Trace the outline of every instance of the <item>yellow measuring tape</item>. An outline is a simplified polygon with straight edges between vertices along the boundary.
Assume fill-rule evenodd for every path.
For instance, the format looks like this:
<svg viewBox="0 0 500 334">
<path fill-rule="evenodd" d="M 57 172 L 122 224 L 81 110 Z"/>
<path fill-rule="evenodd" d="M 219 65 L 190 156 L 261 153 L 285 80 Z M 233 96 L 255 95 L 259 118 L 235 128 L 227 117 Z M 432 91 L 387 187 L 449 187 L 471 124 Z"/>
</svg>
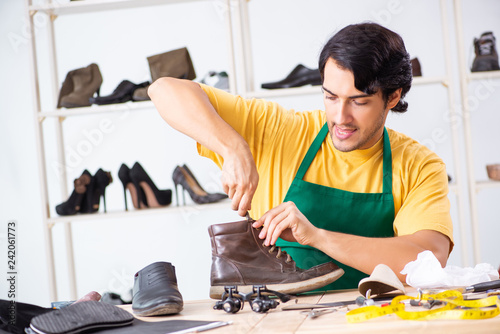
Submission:
<svg viewBox="0 0 500 334">
<path fill-rule="evenodd" d="M 348 323 L 357 323 L 378 317 L 390 314 L 395 314 L 405 320 L 420 320 L 443 319 L 480 319 L 493 318 L 500 314 L 500 299 L 496 296 L 473 300 L 464 300 L 463 296 L 459 291 L 450 290 L 435 294 L 421 294 L 420 299 L 424 301 L 430 301 L 434 300 L 443 302 L 444 306 L 438 308 L 425 311 L 407 311 L 403 302 L 405 300 L 417 299 L 419 298 L 404 295 L 395 297 L 388 306 L 365 306 L 349 311 L 346 315 Z"/>
</svg>

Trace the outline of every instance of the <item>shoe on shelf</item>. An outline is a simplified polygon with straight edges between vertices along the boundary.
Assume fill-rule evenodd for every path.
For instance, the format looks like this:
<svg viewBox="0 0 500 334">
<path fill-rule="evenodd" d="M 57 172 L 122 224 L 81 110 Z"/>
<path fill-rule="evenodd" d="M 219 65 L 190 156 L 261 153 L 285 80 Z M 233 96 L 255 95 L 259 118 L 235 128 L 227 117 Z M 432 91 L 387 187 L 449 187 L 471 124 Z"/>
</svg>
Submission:
<svg viewBox="0 0 500 334">
<path fill-rule="evenodd" d="M 186 205 L 185 201 L 184 190 L 186 190 L 190 196 L 193 201 L 197 204 L 202 204 L 213 203 L 219 201 L 228 197 L 225 193 L 209 193 L 204 190 L 188 167 L 185 165 L 181 166 L 177 166 L 174 171 L 172 177 L 175 187 L 177 205 L 179 205 L 178 192 L 178 184 L 182 187 L 183 204 Z"/>
<path fill-rule="evenodd" d="M 176 314 L 182 311 L 183 307 L 183 301 L 182 296 L 178 289 L 177 280 L 175 272 L 175 268 L 170 262 L 156 262 L 145 267 L 135 274 L 134 279 L 132 305 L 133 313 L 139 316 L 150 316 Z"/>
<path fill-rule="evenodd" d="M 475 38 L 474 37 L 475 58 L 470 72 L 491 71 L 500 70 L 498 55 L 496 48 L 496 39 L 492 32 L 486 32 L 481 35 L 479 39 Z"/>
<path fill-rule="evenodd" d="M 285 79 L 279 81 L 267 83 L 264 83 L 260 86 L 265 89 L 272 89 L 287 88 L 298 87 L 308 85 L 321 85 L 322 83 L 321 75 L 318 69 L 310 69 L 299 63 L 293 70 Z"/>
<path fill-rule="evenodd" d="M 104 212 L 107 212 L 106 205 L 106 199 L 105 192 L 106 188 L 113 180 L 110 172 L 102 170 L 100 167 L 99 169 L 92 178 L 91 182 L 88 186 L 79 212 L 82 213 L 94 213 L 99 211 L 100 203 L 100 199 L 102 195 L 103 198 Z"/>
<path fill-rule="evenodd" d="M 150 98 L 147 92 L 149 85 L 146 85 L 148 86 L 138 88 L 133 91 L 132 96 L 132 101 L 137 102 L 142 101 L 146 101 L 150 100 Z"/>
<path fill-rule="evenodd" d="M 88 101 L 92 104 L 103 105 L 121 103 L 127 102 L 133 100 L 133 94 L 137 89 L 145 87 L 151 83 L 148 81 L 139 84 L 135 84 L 128 80 L 123 80 L 115 89 L 111 95 L 105 96 L 91 97 Z"/>
<path fill-rule="evenodd" d="M 254 220 L 250 219 L 231 223 L 216 224 L 209 226 L 208 231 L 211 239 L 212 255 L 210 298 L 219 299 L 224 291 L 224 286 L 236 285 L 239 291 L 244 293 L 252 291 L 252 285 L 263 284 L 269 289 L 288 294 L 295 294 L 315 290 L 335 281 L 344 274 L 344 270 L 340 268 L 333 262 L 324 263 L 305 270 L 298 268 L 290 255 L 275 246 L 264 246 L 264 241 L 258 237 L 261 229 L 257 229 L 252 226 Z"/>
<path fill-rule="evenodd" d="M 130 194 L 134 208 L 138 209 L 142 207 L 148 207 L 144 201 L 146 199 L 146 195 L 141 187 L 136 187 L 131 178 L 130 177 L 130 168 L 126 164 L 122 164 L 118 172 L 118 176 L 123 186 L 124 192 L 125 210 L 128 210 L 127 198 L 126 191 L 128 190 Z"/>
<path fill-rule="evenodd" d="M 84 194 L 87 192 L 87 187 L 90 183 L 92 179 L 92 175 L 86 170 L 84 170 L 80 177 L 74 180 L 74 189 L 67 201 L 63 202 L 55 207 L 57 214 L 62 216 L 73 215 L 80 211 L 81 205 L 84 198 Z"/>
<path fill-rule="evenodd" d="M 196 78 L 196 74 L 188 49 L 184 47 L 182 48 L 151 56 L 147 58 L 150 70 L 152 81 L 153 82 L 162 77 L 173 77 L 175 78 L 192 80 Z M 136 89 L 133 94 L 132 99 L 134 101 L 143 101 L 150 100 L 147 90 L 149 86 Z"/>
<path fill-rule="evenodd" d="M 418 59 L 419 58 L 414 58 L 410 60 L 412 61 L 411 62 L 412 74 L 413 77 L 417 77 L 422 76 L 421 65 Z"/>
<path fill-rule="evenodd" d="M 228 74 L 223 71 L 221 72 L 209 71 L 203 78 L 200 82 L 207 85 L 220 89 L 227 91 L 229 91 L 229 83 Z"/>
<path fill-rule="evenodd" d="M 152 81 L 156 81 L 159 77 L 173 77 L 175 78 L 192 80 L 196 78 L 196 74 L 193 65 L 188 49 L 184 47 L 178 49 L 147 57 L 150 69 Z"/>
<path fill-rule="evenodd" d="M 86 67 L 77 69 L 69 72 L 68 73 L 59 93 L 57 108 L 63 107 L 68 108 L 84 107 L 92 105 L 88 100 L 93 97 L 95 92 L 99 96 L 100 87 L 103 81 L 98 65 L 93 63 Z"/>
<path fill-rule="evenodd" d="M 138 201 L 138 208 L 142 207 L 141 203 L 145 204 L 145 207 L 153 208 L 157 207 L 166 206 L 171 204 L 172 198 L 172 190 L 168 189 L 162 190 L 158 189 L 150 177 L 141 165 L 137 161 L 130 170 L 129 173 L 130 178 L 136 190 Z"/>
</svg>

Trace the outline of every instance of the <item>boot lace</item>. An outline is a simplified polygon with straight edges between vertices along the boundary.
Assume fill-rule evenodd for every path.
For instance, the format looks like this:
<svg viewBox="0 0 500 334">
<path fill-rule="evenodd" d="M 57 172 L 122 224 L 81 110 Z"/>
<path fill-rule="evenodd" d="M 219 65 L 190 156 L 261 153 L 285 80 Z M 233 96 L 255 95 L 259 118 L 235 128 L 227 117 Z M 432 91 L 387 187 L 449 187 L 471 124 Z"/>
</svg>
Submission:
<svg viewBox="0 0 500 334">
<path fill-rule="evenodd" d="M 263 243 L 262 245 L 269 248 L 268 253 L 273 253 L 276 249 L 278 250 L 277 253 L 276 258 L 281 258 L 281 255 L 286 255 L 287 257 L 286 261 L 284 262 L 289 263 L 293 261 L 290 255 L 291 254 L 286 253 L 286 251 L 282 251 L 281 248 L 274 245 L 270 246 L 267 246 Z"/>
</svg>

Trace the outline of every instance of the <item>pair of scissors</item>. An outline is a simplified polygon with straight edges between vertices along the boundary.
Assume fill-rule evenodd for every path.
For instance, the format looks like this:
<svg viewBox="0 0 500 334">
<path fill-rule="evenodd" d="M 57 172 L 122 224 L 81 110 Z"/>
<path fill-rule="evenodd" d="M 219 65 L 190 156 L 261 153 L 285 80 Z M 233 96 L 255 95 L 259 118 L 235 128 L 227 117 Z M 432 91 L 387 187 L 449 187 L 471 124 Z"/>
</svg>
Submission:
<svg viewBox="0 0 500 334">
<path fill-rule="evenodd" d="M 325 314 L 330 313 L 332 313 L 336 311 L 336 309 L 322 309 L 320 310 L 312 309 L 308 311 L 302 311 L 299 313 L 303 314 L 307 314 L 307 317 L 313 319 Z"/>
</svg>

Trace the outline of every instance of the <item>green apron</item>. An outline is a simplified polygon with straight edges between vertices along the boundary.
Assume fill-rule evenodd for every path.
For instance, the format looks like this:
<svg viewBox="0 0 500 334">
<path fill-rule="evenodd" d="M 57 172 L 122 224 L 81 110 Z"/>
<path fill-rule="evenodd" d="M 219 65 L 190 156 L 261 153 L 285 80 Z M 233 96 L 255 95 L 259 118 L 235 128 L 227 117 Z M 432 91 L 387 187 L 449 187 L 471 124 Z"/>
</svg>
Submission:
<svg viewBox="0 0 500 334">
<path fill-rule="evenodd" d="M 389 137 L 386 129 L 384 127 L 383 152 L 383 193 L 355 193 L 307 182 L 302 179 L 316 155 L 328 133 L 328 127 L 325 123 L 308 150 L 286 195 L 284 201 L 293 201 L 297 207 L 308 219 L 316 227 L 327 230 L 368 237 L 394 237 L 393 227 L 394 215 L 395 210 L 392 192 L 392 158 Z M 368 275 L 334 260 L 330 257 L 317 249 L 299 244 L 278 239 L 276 244 L 291 255 L 299 268 L 306 269 L 322 263 L 333 261 L 340 267 L 344 269 L 345 273 L 340 279 L 326 286 L 320 290 L 331 290 L 357 288 L 359 281 Z"/>
</svg>

